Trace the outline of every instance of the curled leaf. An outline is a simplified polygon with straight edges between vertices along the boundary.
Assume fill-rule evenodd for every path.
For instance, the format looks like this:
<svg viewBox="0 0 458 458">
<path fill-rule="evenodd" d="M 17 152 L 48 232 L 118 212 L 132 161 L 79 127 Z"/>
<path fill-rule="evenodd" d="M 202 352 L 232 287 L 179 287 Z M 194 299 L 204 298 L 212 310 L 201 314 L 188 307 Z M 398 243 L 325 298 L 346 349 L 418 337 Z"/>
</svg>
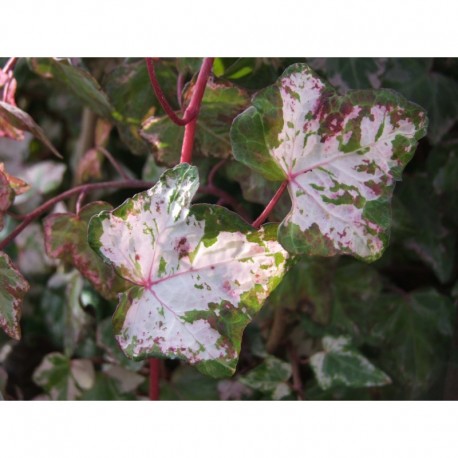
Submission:
<svg viewBox="0 0 458 458">
<path fill-rule="evenodd" d="M 267 225 L 259 231 L 254 230 L 236 215 L 221 207 L 209 205 L 195 205 L 189 208 L 193 196 L 197 190 L 199 182 L 196 168 L 187 164 L 181 164 L 164 173 L 158 182 L 152 189 L 134 196 L 112 212 L 104 212 L 92 218 L 89 225 L 89 244 L 101 255 L 114 266 L 118 273 L 135 285 L 120 296 L 120 302 L 113 318 L 117 340 L 127 356 L 136 359 L 151 357 L 168 357 L 186 360 L 208 375 L 220 377 L 232 374 L 236 366 L 243 330 L 260 308 L 265 299 L 278 283 L 284 273 L 287 254 L 276 241 L 276 225 Z"/>
<path fill-rule="evenodd" d="M 63 158 L 47 137 L 43 130 L 33 119 L 30 115 L 16 106 L 4 102 L 0 102 L 0 119 L 2 119 L 15 128 L 32 133 L 40 141 L 56 156 L 61 159 Z"/>
<path fill-rule="evenodd" d="M 418 140 L 426 134 L 427 119 L 424 110 L 391 90 L 365 90 L 351 91 L 341 97 L 305 64 L 296 64 L 287 69 L 276 84 L 260 92 L 252 101 L 252 106 L 234 120 L 231 135 L 234 155 L 239 160 L 271 180 L 287 180 L 293 208 L 279 227 L 279 241 L 290 253 L 328 256 L 348 254 L 371 262 L 380 257 L 388 241 L 390 221 L 390 201 L 396 179 L 400 181 L 403 168 L 412 157 Z"/>
</svg>

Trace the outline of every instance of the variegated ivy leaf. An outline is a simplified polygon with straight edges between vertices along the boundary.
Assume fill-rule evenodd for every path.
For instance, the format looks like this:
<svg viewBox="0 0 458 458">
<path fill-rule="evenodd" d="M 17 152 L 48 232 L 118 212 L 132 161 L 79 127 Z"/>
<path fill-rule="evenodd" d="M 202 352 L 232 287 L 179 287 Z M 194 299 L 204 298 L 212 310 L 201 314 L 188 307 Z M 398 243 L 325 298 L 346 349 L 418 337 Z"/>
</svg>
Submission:
<svg viewBox="0 0 458 458">
<path fill-rule="evenodd" d="M 95 373 L 93 365 L 91 361 L 86 359 L 72 359 L 60 353 L 55 352 L 49 354 L 44 357 L 41 363 L 35 370 L 33 376 L 33 381 L 44 389 L 50 396 L 52 400 L 74 400 L 80 397 L 83 392 L 92 388 L 95 381 Z"/>
<path fill-rule="evenodd" d="M 87 229 L 90 218 L 104 210 L 111 210 L 113 206 L 104 202 L 92 202 L 81 209 L 78 215 L 70 213 L 55 213 L 48 216 L 44 221 L 45 248 L 48 255 L 53 258 L 57 258 L 76 267 L 85 278 L 89 280 L 96 290 L 104 297 L 108 299 L 115 299 L 118 293 L 127 289 L 129 285 L 116 274 L 111 266 L 104 263 L 93 251 L 90 247 L 87 240 Z"/>
<path fill-rule="evenodd" d="M 114 266 L 118 273 L 135 285 L 120 297 L 120 302 L 113 318 L 116 337 L 125 354 L 130 358 L 165 357 L 184 359 L 206 374 L 216 377 L 228 376 L 234 372 L 244 329 L 270 292 L 279 282 L 284 272 L 287 254 L 276 241 L 277 225 L 267 225 L 257 232 L 231 212 L 222 207 L 210 205 L 196 205 L 188 208 L 199 184 L 197 168 L 186 164 L 181 164 L 165 172 L 152 189 L 136 195 L 112 212 L 103 212 L 91 219 L 88 232 L 90 245 Z"/>
<path fill-rule="evenodd" d="M 271 180 L 288 180 L 288 188 L 292 201 L 292 209 L 279 227 L 279 241 L 289 252 L 328 256 L 339 254 L 350 254 L 368 261 L 378 259 L 387 243 L 390 220 L 390 200 L 396 180 L 400 180 L 402 170 L 411 158 L 418 140 L 425 135 L 427 120 L 424 110 L 390 90 L 365 90 L 351 91 L 341 97 L 305 64 L 295 64 L 287 69 L 277 82 L 259 93 L 252 101 L 252 106 L 235 119 L 231 132 L 233 151 L 236 158 Z"/>
<path fill-rule="evenodd" d="M 19 340 L 21 336 L 21 330 L 19 324 L 21 313 L 21 304 L 25 295 L 29 289 L 29 285 L 12 263 L 8 256 L 4 253 L 0 251 L 0 327 L 12 338 Z"/>
<path fill-rule="evenodd" d="M 322 339 L 323 351 L 312 355 L 310 359 L 310 364 L 315 374 L 318 383 L 322 389 L 327 389 L 342 386 L 358 388 L 363 387 L 383 386 L 392 382 L 386 374 L 376 367 L 355 348 L 351 344 L 351 340 L 343 336 L 335 337 L 327 336 Z"/>
</svg>

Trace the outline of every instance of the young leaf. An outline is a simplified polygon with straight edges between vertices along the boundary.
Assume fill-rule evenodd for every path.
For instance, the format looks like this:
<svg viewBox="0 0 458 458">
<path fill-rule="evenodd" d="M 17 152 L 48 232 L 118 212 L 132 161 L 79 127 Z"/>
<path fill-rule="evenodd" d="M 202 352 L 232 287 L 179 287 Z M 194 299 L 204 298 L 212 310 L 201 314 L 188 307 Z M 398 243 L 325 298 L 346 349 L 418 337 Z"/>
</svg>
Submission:
<svg viewBox="0 0 458 458">
<path fill-rule="evenodd" d="M 210 81 L 207 85 L 203 98 L 200 112 L 197 120 L 196 135 L 196 151 L 199 156 L 225 158 L 231 154 L 231 147 L 229 135 L 231 123 L 235 116 L 243 110 L 249 103 L 248 94 L 243 90 L 228 83 Z M 183 139 L 184 132 L 183 128 L 174 124 L 167 115 L 162 117 L 154 117 L 145 121 L 141 133 L 142 137 L 149 141 L 154 147 L 153 153 L 158 163 L 170 166 L 175 165 L 179 160 L 179 153 Z M 183 105 L 189 104 L 194 83 L 189 85 L 183 96 Z"/>
<path fill-rule="evenodd" d="M 290 253 L 329 256 L 340 254 L 351 254 L 368 262 L 379 258 L 387 243 L 390 220 L 390 201 L 395 181 L 400 179 L 403 168 L 411 158 L 418 140 L 425 134 L 427 122 L 425 112 L 418 106 L 407 101 L 395 92 L 387 90 L 350 91 L 344 96 L 340 96 L 303 63 L 288 67 L 276 84 L 260 92 L 252 101 L 253 105 L 235 119 L 231 132 L 233 151 L 236 158 L 271 180 L 288 180 L 288 188 L 292 202 L 292 209 L 279 227 L 279 241 Z"/>
<path fill-rule="evenodd" d="M 128 286 L 114 271 L 112 267 L 104 263 L 94 252 L 90 247 L 87 240 L 87 229 L 90 218 L 101 211 L 112 209 L 111 205 L 104 202 L 92 202 L 81 209 L 78 215 L 70 213 L 54 213 L 45 218 L 44 223 L 45 245 L 47 254 L 51 257 L 60 259 L 76 267 L 84 277 L 88 279 L 97 291 L 104 297 L 108 299 L 114 299 L 120 291 L 126 290 Z"/>
<path fill-rule="evenodd" d="M 281 399 L 289 395 L 292 392 L 286 382 L 291 378 L 292 372 L 291 365 L 273 356 L 268 356 L 263 363 L 240 378 L 240 382 L 249 387 L 250 388 L 260 391 L 275 400 Z"/>
<path fill-rule="evenodd" d="M 209 205 L 196 205 L 189 208 L 191 200 L 199 185 L 197 168 L 186 164 L 181 164 L 164 173 L 156 185 L 148 191 L 138 194 L 113 211 L 105 212 L 92 218 L 89 225 L 89 243 L 99 254 L 113 264 L 118 273 L 135 285 L 120 297 L 120 302 L 113 318 L 117 340 L 127 356 L 136 359 L 151 357 L 167 357 L 185 359 L 207 375 L 218 377 L 230 375 L 235 369 L 243 331 L 270 292 L 279 282 L 284 272 L 287 254 L 275 240 L 276 225 L 267 225 L 259 231 L 254 230 L 236 215 L 221 207 Z"/>
<path fill-rule="evenodd" d="M 0 326 L 11 338 L 19 340 L 21 336 L 21 330 L 19 324 L 21 313 L 20 306 L 30 286 L 13 264 L 9 258 L 5 253 L 0 252 Z"/>
<path fill-rule="evenodd" d="M 62 157 L 47 137 L 41 127 L 34 121 L 30 115 L 19 108 L 13 105 L 0 101 L 0 117 L 14 127 L 21 130 L 30 132 L 48 148 L 53 154 L 62 159 Z"/>
<path fill-rule="evenodd" d="M 354 387 L 352 388 L 382 386 L 391 383 L 390 378 L 383 372 L 377 368 L 366 358 L 357 351 L 351 344 L 350 339 L 342 336 L 338 337 L 325 336 L 322 340 L 324 350 L 311 356 L 310 363 L 320 386 L 324 390 L 341 386 Z"/>
</svg>

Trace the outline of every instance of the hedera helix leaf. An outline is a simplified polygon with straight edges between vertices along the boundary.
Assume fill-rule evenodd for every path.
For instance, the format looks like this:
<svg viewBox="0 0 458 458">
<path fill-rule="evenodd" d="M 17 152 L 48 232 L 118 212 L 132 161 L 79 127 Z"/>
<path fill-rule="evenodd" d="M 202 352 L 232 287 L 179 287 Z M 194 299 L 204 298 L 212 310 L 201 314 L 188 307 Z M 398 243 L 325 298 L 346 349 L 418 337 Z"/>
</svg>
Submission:
<svg viewBox="0 0 458 458">
<path fill-rule="evenodd" d="M 0 326 L 11 338 L 19 340 L 21 336 L 21 330 L 19 324 L 21 313 L 20 307 L 25 295 L 29 289 L 29 284 L 15 267 L 5 252 L 0 252 Z"/>
<path fill-rule="evenodd" d="M 210 80 L 207 84 L 197 122 L 195 145 L 195 152 L 198 156 L 222 158 L 228 158 L 231 153 L 231 147 L 229 135 L 231 123 L 235 116 L 243 110 L 249 103 L 249 98 L 246 91 L 227 82 Z M 153 147 L 153 152 L 158 164 L 171 166 L 179 162 L 179 154 L 183 140 L 184 133 L 183 129 L 172 122 L 168 116 L 152 117 L 144 122 L 140 133 Z M 196 82 L 192 82 L 187 87 L 183 95 L 183 106 L 189 105 Z"/>
<path fill-rule="evenodd" d="M 122 295 L 113 319 L 116 337 L 126 356 L 135 359 L 154 357 L 180 358 L 194 364 L 202 372 L 210 376 L 219 377 L 230 375 L 235 371 L 243 330 L 281 279 L 288 255 L 276 241 L 277 225 L 267 225 L 257 232 L 236 215 L 222 207 L 202 204 L 190 207 L 191 200 L 199 185 L 197 167 L 181 164 L 164 173 L 154 187 L 133 197 L 112 212 L 103 212 L 91 219 L 88 233 L 90 246 L 114 266 L 120 275 L 135 285 Z"/>
<path fill-rule="evenodd" d="M 325 336 L 322 341 L 324 351 L 316 353 L 310 357 L 310 364 L 315 374 L 318 383 L 322 389 L 327 389 L 342 386 L 352 387 L 356 388 L 361 387 L 367 387 L 382 386 L 391 383 L 390 379 L 386 374 L 376 367 L 355 348 L 352 347 L 350 339 L 344 336 L 335 337 L 329 336 Z"/>
<path fill-rule="evenodd" d="M 92 202 L 81 209 L 78 215 L 70 213 L 53 213 L 44 220 L 45 247 L 47 254 L 53 258 L 57 258 L 72 265 L 78 269 L 85 278 L 89 280 L 96 290 L 107 299 L 115 299 L 118 293 L 127 289 L 129 284 L 116 275 L 112 267 L 102 262 L 89 246 L 87 239 L 87 229 L 90 218 L 104 210 L 111 210 L 113 206 L 104 202 Z"/>
<path fill-rule="evenodd" d="M 390 200 L 396 180 L 401 179 L 401 172 L 412 156 L 418 140 L 425 135 L 427 123 L 426 114 L 422 109 L 391 90 L 365 90 L 351 91 L 341 97 L 305 64 L 296 64 L 287 68 L 276 84 L 265 89 L 255 96 L 250 107 L 235 119 L 231 131 L 234 157 L 271 180 L 288 180 L 288 188 L 292 203 L 292 209 L 280 226 L 278 236 L 280 242 L 290 253 L 329 256 L 340 254 L 350 254 L 367 261 L 372 261 L 380 257 L 387 243 L 390 223 Z"/>
</svg>

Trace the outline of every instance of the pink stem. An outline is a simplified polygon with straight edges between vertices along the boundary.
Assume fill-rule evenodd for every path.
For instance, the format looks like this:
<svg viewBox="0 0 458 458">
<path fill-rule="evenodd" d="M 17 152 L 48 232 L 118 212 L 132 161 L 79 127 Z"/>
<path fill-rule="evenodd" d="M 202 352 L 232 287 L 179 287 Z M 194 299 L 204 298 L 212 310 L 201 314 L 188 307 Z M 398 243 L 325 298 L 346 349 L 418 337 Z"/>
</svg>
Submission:
<svg viewBox="0 0 458 458">
<path fill-rule="evenodd" d="M 2 250 L 35 219 L 45 212 L 53 207 L 57 203 L 76 194 L 83 192 L 88 192 L 92 190 L 111 188 L 147 188 L 153 186 L 155 183 L 136 180 L 127 180 L 125 181 L 117 181 L 93 183 L 82 185 L 68 190 L 44 203 L 33 211 L 25 216 L 21 223 L 0 243 L 0 250 Z"/>
<path fill-rule="evenodd" d="M 3 69 L 4 74 L 5 73 L 7 73 L 11 70 L 13 70 L 19 58 L 15 57 L 13 57 L 8 60 Z"/>
<path fill-rule="evenodd" d="M 202 100 L 210 73 L 213 65 L 214 58 L 204 58 L 194 89 L 194 91 L 189 105 L 186 109 L 184 115 L 185 119 L 189 114 L 194 114 L 191 121 L 185 126 L 185 130 L 181 154 L 180 163 L 186 162 L 191 163 L 195 132 L 197 121 L 197 117 L 199 113 Z"/>
<path fill-rule="evenodd" d="M 285 180 L 275 194 L 264 210 L 261 214 L 252 224 L 254 228 L 258 229 L 261 225 L 268 217 L 277 203 L 280 198 L 286 189 L 288 184 L 288 180 Z"/>
</svg>

